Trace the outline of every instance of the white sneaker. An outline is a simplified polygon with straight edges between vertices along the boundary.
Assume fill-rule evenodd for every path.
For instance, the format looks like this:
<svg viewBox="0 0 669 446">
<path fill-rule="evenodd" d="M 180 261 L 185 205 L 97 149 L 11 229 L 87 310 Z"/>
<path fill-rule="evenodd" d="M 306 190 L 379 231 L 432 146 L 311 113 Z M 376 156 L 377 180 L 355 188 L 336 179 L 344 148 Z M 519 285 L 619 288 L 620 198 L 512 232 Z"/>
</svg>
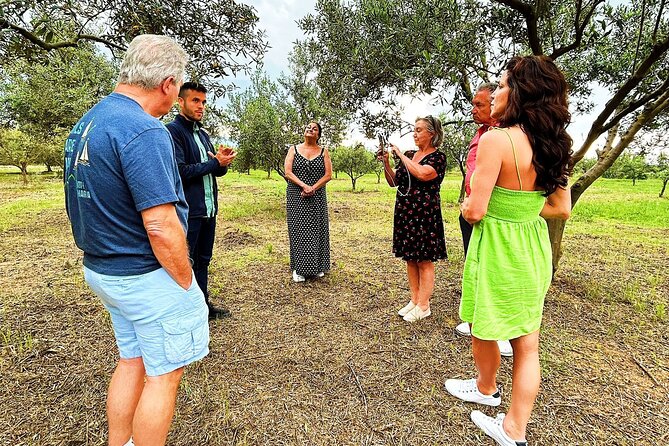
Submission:
<svg viewBox="0 0 669 446">
<path fill-rule="evenodd" d="M 506 357 L 513 357 L 513 350 L 511 345 L 508 340 L 501 340 L 497 341 L 501 356 Z M 463 322 L 456 326 L 455 330 L 458 335 L 467 336 L 471 336 L 471 329 L 469 323 Z"/>
<path fill-rule="evenodd" d="M 407 315 L 407 313 L 408 313 L 416 307 L 416 303 L 415 305 L 412 301 L 409 301 L 409 303 L 403 307 L 398 311 L 398 315 L 401 317 L 403 317 Z"/>
<path fill-rule="evenodd" d="M 501 395 L 499 389 L 492 395 L 485 395 L 479 391 L 476 381 L 476 378 L 467 380 L 450 379 L 446 380 L 444 387 L 449 393 L 457 398 L 467 402 L 482 404 L 495 407 L 501 405 Z"/>
<path fill-rule="evenodd" d="M 317 277 L 321 278 L 324 277 L 325 273 L 323 272 L 319 272 L 317 275 Z"/>
<path fill-rule="evenodd" d="M 421 310 L 417 304 L 413 309 L 408 312 L 403 318 L 404 321 L 409 322 L 416 322 L 425 318 L 429 317 L 431 314 L 430 306 L 426 311 Z"/>
<path fill-rule="evenodd" d="M 293 276 L 292 277 L 294 282 L 303 282 L 305 281 L 305 277 L 300 275 L 294 270 L 293 272 Z"/>
<path fill-rule="evenodd" d="M 464 336 L 471 336 L 471 332 L 469 323 L 467 322 L 463 322 L 456 326 L 455 330 L 457 334 Z"/>
<path fill-rule="evenodd" d="M 490 417 L 477 410 L 471 412 L 471 420 L 500 446 L 527 446 L 527 440 L 514 440 L 510 438 L 503 428 L 503 422 L 505 414 L 501 413 L 495 418 Z"/>
<path fill-rule="evenodd" d="M 134 443 L 132 437 L 128 440 L 128 442 L 123 445 L 125 446 L 134 446 Z"/>
<path fill-rule="evenodd" d="M 497 342 L 500 352 L 501 356 L 506 357 L 513 357 L 513 350 L 511 344 L 508 340 L 499 340 Z"/>
</svg>

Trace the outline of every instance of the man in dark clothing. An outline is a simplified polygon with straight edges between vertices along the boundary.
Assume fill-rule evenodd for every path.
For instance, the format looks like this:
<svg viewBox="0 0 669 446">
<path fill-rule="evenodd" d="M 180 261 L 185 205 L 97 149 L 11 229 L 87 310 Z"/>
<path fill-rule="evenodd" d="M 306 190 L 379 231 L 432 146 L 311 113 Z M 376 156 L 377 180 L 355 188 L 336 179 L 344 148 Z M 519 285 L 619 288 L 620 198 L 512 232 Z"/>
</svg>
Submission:
<svg viewBox="0 0 669 446">
<path fill-rule="evenodd" d="M 178 98 L 180 113 L 167 127 L 174 141 L 177 165 L 183 184 L 186 200 L 189 206 L 187 239 L 194 272 L 198 284 L 204 294 L 209 311 L 209 320 L 230 316 L 230 311 L 216 307 L 210 302 L 208 290 L 208 268 L 212 255 L 215 236 L 216 216 L 218 210 L 216 177 L 224 175 L 236 155 L 232 149 L 221 146 L 216 150 L 212 144 L 208 135 L 200 125 L 204 112 L 206 101 L 206 88 L 198 83 L 187 82 L 181 87 Z"/>
</svg>

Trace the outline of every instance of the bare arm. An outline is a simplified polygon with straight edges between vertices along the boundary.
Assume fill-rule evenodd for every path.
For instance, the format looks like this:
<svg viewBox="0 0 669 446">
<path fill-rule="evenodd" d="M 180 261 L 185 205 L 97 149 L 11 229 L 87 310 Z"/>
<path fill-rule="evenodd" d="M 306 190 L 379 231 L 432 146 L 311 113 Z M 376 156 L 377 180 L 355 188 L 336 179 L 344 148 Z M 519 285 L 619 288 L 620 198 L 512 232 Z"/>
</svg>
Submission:
<svg viewBox="0 0 669 446">
<path fill-rule="evenodd" d="M 152 249 L 157 259 L 161 265 L 175 281 L 178 285 L 185 289 L 190 288 L 192 280 L 192 270 L 189 258 L 185 232 L 178 218 L 174 204 L 168 203 L 146 209 L 141 212 L 144 226 L 147 232 Z"/>
<path fill-rule="evenodd" d="M 406 167 L 409 173 L 420 181 L 430 181 L 436 178 L 438 175 L 436 171 L 432 166 L 426 165 L 422 165 L 418 162 L 413 161 L 403 154 L 397 146 L 391 144 L 392 149 L 398 156 Z"/>
<path fill-rule="evenodd" d="M 462 214 L 464 219 L 471 224 L 478 222 L 485 216 L 492 191 L 498 179 L 502 165 L 501 148 L 511 146 L 508 138 L 501 132 L 489 132 L 481 136 L 478 148 L 474 176 L 471 186 L 471 193 L 469 197 L 463 201 L 461 208 Z"/>
<path fill-rule="evenodd" d="M 317 190 L 324 186 L 325 184 L 331 180 L 332 176 L 332 165 L 330 156 L 329 151 L 325 149 L 323 154 L 324 158 L 325 172 L 324 176 L 319 179 L 312 187 L 313 191 Z"/>
<path fill-rule="evenodd" d="M 553 193 L 548 196 L 540 215 L 545 218 L 554 218 L 566 220 L 570 217 L 571 211 L 571 194 L 569 188 L 558 187 Z"/>
</svg>

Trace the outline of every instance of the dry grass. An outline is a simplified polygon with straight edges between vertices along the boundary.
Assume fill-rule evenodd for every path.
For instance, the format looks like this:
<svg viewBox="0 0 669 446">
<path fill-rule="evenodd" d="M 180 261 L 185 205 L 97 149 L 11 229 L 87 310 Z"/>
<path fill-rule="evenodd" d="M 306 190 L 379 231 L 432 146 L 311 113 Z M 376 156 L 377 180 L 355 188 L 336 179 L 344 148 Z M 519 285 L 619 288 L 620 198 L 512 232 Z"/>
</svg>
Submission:
<svg viewBox="0 0 669 446">
<path fill-rule="evenodd" d="M 172 445 L 366 445 L 491 444 L 468 419 L 473 406 L 455 400 L 442 391 L 444 378 L 473 376 L 469 340 L 455 336 L 462 258 L 454 206 L 445 205 L 450 261 L 438 263 L 432 318 L 409 326 L 394 315 L 409 296 L 402 262 L 389 255 L 392 199 L 380 198 L 373 184 L 357 195 L 334 186 L 330 194 L 333 269 L 324 279 L 295 285 L 290 279 L 282 194 L 260 182 L 251 196 L 230 179 L 221 190 L 222 202 L 259 202 L 258 209 L 220 220 L 212 276 L 212 291 L 233 311 L 233 318 L 211 323 L 211 355 L 187 369 L 178 398 L 177 411 L 168 442 Z M 527 433 L 532 445 L 578 444 L 582 445 L 669 444 L 669 326 L 661 310 L 669 305 L 667 228 L 643 228 L 644 239 L 566 234 L 563 265 L 547 299 L 541 346 L 542 388 Z M 104 405 L 107 383 L 117 355 L 107 313 L 82 280 L 80 253 L 74 248 L 63 209 L 46 208 L 1 232 L 0 251 L 0 445 L 102 445 L 106 439 Z M 508 407 L 512 362 L 504 359 L 498 380 L 506 392 L 502 410 Z M 28 192 L 11 190 L 17 199 Z"/>
</svg>

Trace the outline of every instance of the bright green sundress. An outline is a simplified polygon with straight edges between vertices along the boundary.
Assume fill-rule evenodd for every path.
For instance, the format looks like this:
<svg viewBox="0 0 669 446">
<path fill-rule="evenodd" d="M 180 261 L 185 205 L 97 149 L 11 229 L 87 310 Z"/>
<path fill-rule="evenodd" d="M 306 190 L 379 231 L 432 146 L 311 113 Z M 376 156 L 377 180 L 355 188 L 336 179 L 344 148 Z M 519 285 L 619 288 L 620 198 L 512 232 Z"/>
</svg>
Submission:
<svg viewBox="0 0 669 446">
<path fill-rule="evenodd" d="M 462 295 L 459 314 L 462 320 L 471 323 L 473 336 L 483 340 L 514 339 L 538 330 L 541 324 L 544 299 L 552 278 L 552 261 L 551 248 L 546 221 L 539 215 L 545 203 L 542 191 L 523 191 L 517 163 L 515 148 L 511 141 L 520 186 L 520 190 L 512 190 L 495 186 L 491 194 L 487 212 L 483 219 L 474 225 L 463 272 Z"/>
</svg>

